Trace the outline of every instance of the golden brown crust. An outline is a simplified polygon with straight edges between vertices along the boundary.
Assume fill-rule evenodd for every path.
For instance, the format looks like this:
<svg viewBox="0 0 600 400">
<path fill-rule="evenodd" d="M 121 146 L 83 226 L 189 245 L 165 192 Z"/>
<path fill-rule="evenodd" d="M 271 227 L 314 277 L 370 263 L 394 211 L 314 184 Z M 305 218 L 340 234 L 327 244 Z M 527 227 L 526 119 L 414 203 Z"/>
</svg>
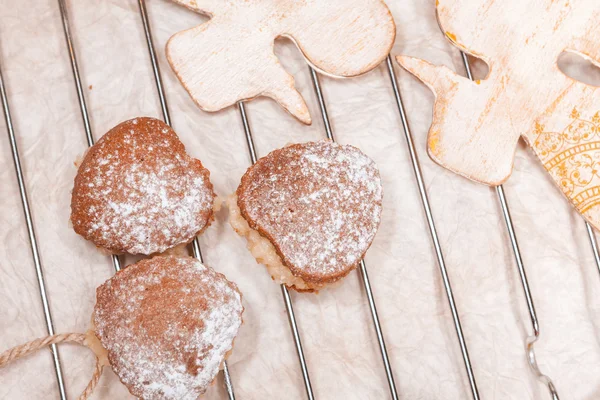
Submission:
<svg viewBox="0 0 600 400">
<path fill-rule="evenodd" d="M 229 221 L 231 226 L 238 234 L 246 239 L 248 249 L 259 264 L 263 264 L 273 280 L 280 284 L 284 284 L 288 287 L 300 292 L 314 292 L 322 288 L 316 284 L 307 282 L 298 277 L 293 275 L 289 269 L 283 263 L 275 248 L 270 241 L 255 230 L 251 229 L 248 223 L 241 214 L 237 201 L 237 195 L 233 194 L 227 197 L 227 206 L 229 210 Z"/>
<path fill-rule="evenodd" d="M 343 146 L 327 141 L 293 145 L 277 150 L 262 158 L 245 173 L 236 192 L 240 211 L 250 227 L 272 243 L 285 266 L 295 275 L 311 285 L 322 286 L 340 280 L 356 267 L 368 249 L 379 226 L 382 206 L 382 191 L 379 173 L 373 161 L 353 146 Z"/>
<path fill-rule="evenodd" d="M 75 231 L 98 246 L 113 253 L 149 254 L 160 253 L 179 244 L 187 243 L 209 226 L 214 217 L 212 208 L 215 195 L 210 180 L 210 173 L 199 161 L 188 156 L 183 145 L 173 130 L 160 120 L 144 117 L 123 122 L 109 131 L 86 154 L 75 178 L 71 204 L 71 220 Z"/>
<path fill-rule="evenodd" d="M 144 399 L 197 399 L 213 381 L 227 354 L 232 349 L 234 339 L 242 322 L 243 307 L 239 290 L 223 276 L 192 258 L 155 257 L 137 263 L 121 271 L 97 289 L 97 300 L 93 317 L 97 337 L 108 352 L 108 358 L 115 373 L 134 396 Z"/>
</svg>

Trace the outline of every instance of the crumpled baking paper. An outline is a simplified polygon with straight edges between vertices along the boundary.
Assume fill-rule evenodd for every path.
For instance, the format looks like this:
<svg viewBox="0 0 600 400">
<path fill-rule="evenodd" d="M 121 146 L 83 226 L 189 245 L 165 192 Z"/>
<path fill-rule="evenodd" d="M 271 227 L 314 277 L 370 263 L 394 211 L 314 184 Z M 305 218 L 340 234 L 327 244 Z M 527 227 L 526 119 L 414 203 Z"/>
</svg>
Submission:
<svg viewBox="0 0 600 400">
<path fill-rule="evenodd" d="M 334 131 L 339 143 L 356 145 L 375 160 L 381 170 L 385 198 L 382 224 L 366 260 L 399 394 L 404 399 L 470 399 L 469 386 L 410 162 L 386 67 L 382 65 L 365 76 L 349 80 L 321 79 Z M 110 260 L 68 227 L 70 194 L 76 169 L 72 163 L 86 150 L 86 142 L 56 0 L 0 0 L 0 53 L 54 319 L 56 332 L 82 332 L 89 328 L 95 288 L 114 273 Z M 479 389 L 482 399 L 548 399 L 546 388 L 536 381 L 525 360 L 524 339 L 532 331 L 519 278 L 495 191 L 451 174 L 429 160 L 425 151 L 426 135 L 431 119 L 433 97 L 429 90 L 396 66 L 410 125 L 414 136 Z M 590 400 L 600 398 L 600 276 L 594 262 L 584 223 L 555 187 L 531 153 L 522 145 L 517 152 L 514 173 L 505 187 L 543 333 L 536 349 L 541 369 L 552 377 L 562 398 Z M 245 242 L 228 226 L 226 210 L 200 239 L 206 263 L 237 283 L 244 295 L 245 321 L 228 363 L 238 399 L 305 399 L 303 382 L 279 287 L 245 249 Z M 121 121 L 141 115 L 160 117 L 161 113 L 136 0 L 70 1 L 69 9 L 93 130 L 96 138 Z M 389 391 L 361 279 L 358 272 L 350 274 L 340 286 L 314 294 L 292 294 L 314 392 L 319 399 L 389 399 Z M 223 196 L 233 192 L 250 161 L 238 112 L 234 107 L 212 115 L 198 110 L 176 79 L 165 60 L 163 47 L 171 34 L 207 20 L 165 0 L 147 1 L 174 127 L 190 152 L 209 168 L 216 191 Z M 47 334 L 8 141 L 0 135 L 0 350 Z M 279 40 L 275 49 L 286 69 L 293 74 L 314 118 L 312 127 L 302 126 L 272 101 L 261 98 L 246 105 L 260 156 L 288 143 L 321 139 L 326 136 L 306 64 L 290 41 Z M 436 23 L 433 0 L 388 0 L 399 30 L 393 53 L 417 56 L 464 73 L 458 51 L 446 42 Z M 0 399 L 58 398 L 58 390 L 49 352 L 45 350 L 0 370 Z M 76 346 L 59 346 L 69 398 L 76 398 L 92 374 L 93 358 L 89 351 Z M 128 398 L 128 392 L 111 372 L 106 371 L 93 398 L 101 399 Z M 568 58 L 560 61 L 575 75 L 600 82 L 599 71 Z M 205 398 L 226 399 L 221 374 Z"/>
</svg>

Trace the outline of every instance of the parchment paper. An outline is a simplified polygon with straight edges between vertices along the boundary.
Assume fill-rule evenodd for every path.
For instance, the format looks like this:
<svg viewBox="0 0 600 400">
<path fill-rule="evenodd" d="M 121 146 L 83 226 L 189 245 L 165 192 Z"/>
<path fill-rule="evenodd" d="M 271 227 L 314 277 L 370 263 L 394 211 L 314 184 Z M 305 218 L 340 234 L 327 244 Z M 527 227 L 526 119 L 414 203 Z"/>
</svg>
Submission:
<svg viewBox="0 0 600 400">
<path fill-rule="evenodd" d="M 385 191 L 383 222 L 366 260 L 399 393 L 403 399 L 468 399 L 470 394 L 456 336 L 417 189 L 385 65 L 363 77 L 342 81 L 321 77 L 333 128 L 339 142 L 357 145 L 380 165 Z M 109 259 L 74 233 L 68 223 L 71 186 L 76 170 L 72 162 L 85 151 L 86 143 L 56 0 L 0 0 L 0 52 L 54 320 L 56 332 L 84 332 L 88 327 L 97 287 L 114 273 Z M 434 96 L 406 72 L 396 68 L 426 183 L 482 399 L 548 399 L 547 389 L 536 381 L 525 359 L 524 339 L 532 331 L 521 286 L 495 192 L 447 172 L 429 160 L 424 149 Z M 536 349 L 541 369 L 552 377 L 563 399 L 596 399 L 600 397 L 600 280 L 582 220 L 561 195 L 525 147 L 518 148 L 514 174 L 505 187 L 541 325 L 542 337 Z M 305 399 L 301 375 L 279 287 L 255 261 L 226 222 L 226 212 L 221 212 L 215 223 L 200 239 L 206 263 L 235 280 L 244 294 L 245 320 L 229 364 L 238 399 Z M 136 0 L 70 0 L 70 13 L 93 129 L 97 138 L 117 123 L 136 116 L 161 116 Z M 292 294 L 315 395 L 320 399 L 385 399 L 389 393 L 364 290 L 358 273 L 353 273 L 338 287 L 315 294 Z M 232 193 L 250 162 L 237 109 L 210 114 L 197 110 L 165 61 L 164 46 L 171 34 L 206 20 L 165 0 L 147 0 L 174 126 L 190 152 L 207 166 L 219 195 Z M 46 334 L 37 284 L 6 134 L 0 137 L 0 350 Z M 270 100 L 255 100 L 247 106 L 260 156 L 288 143 L 320 139 L 325 135 L 307 67 L 290 42 L 277 41 L 277 54 L 307 100 L 315 124 L 305 128 Z M 418 56 L 463 71 L 458 52 L 444 39 L 435 21 L 434 0 L 388 0 L 399 30 L 393 53 Z M 49 351 L 41 352 L 0 371 L 0 399 L 58 398 L 58 392 Z M 86 349 L 67 345 L 60 347 L 68 394 L 75 399 L 91 377 L 93 357 Z M 128 392 L 111 372 L 106 371 L 94 397 L 98 399 L 128 398 Z M 207 394 L 206 399 L 225 399 L 221 376 Z M 599 72 L 576 66 L 572 70 L 598 80 Z"/>
</svg>

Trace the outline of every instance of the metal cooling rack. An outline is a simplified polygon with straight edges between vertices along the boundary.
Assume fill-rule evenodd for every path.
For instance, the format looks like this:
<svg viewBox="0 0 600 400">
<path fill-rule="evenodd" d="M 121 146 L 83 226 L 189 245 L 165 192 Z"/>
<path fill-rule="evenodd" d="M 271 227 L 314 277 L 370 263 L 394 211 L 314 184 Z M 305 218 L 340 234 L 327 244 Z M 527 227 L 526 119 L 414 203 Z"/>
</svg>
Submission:
<svg viewBox="0 0 600 400">
<path fill-rule="evenodd" d="M 473 400 L 480 400 L 476 381 L 444 257 L 437 232 L 419 160 L 408 121 L 391 56 L 387 56 L 386 65 L 390 80 L 418 189 L 452 317 Z M 0 59 L 0 95 L 27 229 L 48 335 L 54 335 L 52 315 L 46 290 L 41 260 L 23 172 L 21 165 L 16 135 L 12 121 L 8 97 L 2 73 Z M 534 334 L 526 339 L 527 358 L 530 366 L 537 378 L 547 386 L 552 400 L 560 399 L 551 380 L 539 370 L 534 351 L 534 344 L 539 338 L 540 333 L 537 315 L 503 186 L 497 186 L 496 190 L 521 281 Z M 86 102 L 65 0 L 58 0 L 68 52 L 88 146 L 92 146 L 94 142 L 89 113 Z M 388 384 L 391 398 L 397 400 L 398 396 L 373 293 L 365 262 L 360 261 L 359 271 L 365 290 Z M 164 121 L 171 126 L 170 114 L 152 36 L 151 26 L 144 0 L 137 0 Z M 307 398 L 313 400 L 314 396 L 290 293 L 285 285 L 280 285 L 303 377 Z M 318 74 L 312 67 L 308 66 L 328 140 L 335 140 Z M 245 103 L 239 101 L 238 106 L 252 165 L 258 160 Z M 52 345 L 51 350 L 60 399 L 67 399 L 59 352 L 56 346 Z M 590 225 L 586 221 L 586 227 L 597 267 L 600 272 L 600 257 L 595 235 Z M 223 369 L 225 386 L 230 400 L 235 400 L 232 380 L 226 362 Z M 196 237 L 191 246 L 194 257 L 203 260 L 199 243 Z M 467 77 L 473 79 L 468 57 L 461 53 Z M 122 260 L 114 254 L 111 259 L 115 272 L 122 268 Z"/>
</svg>

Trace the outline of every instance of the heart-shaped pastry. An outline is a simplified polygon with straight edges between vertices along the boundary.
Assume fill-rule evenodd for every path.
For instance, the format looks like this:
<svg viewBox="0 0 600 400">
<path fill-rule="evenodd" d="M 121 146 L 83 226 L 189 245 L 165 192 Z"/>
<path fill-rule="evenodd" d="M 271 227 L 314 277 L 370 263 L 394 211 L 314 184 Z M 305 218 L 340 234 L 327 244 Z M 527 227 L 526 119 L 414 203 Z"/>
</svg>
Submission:
<svg viewBox="0 0 600 400">
<path fill-rule="evenodd" d="M 108 359 L 113 370 L 132 394 L 142 399 L 195 400 L 204 393 L 213 381 L 232 348 L 234 339 L 242 323 L 243 308 L 240 294 L 236 285 L 230 282 L 221 274 L 191 258 L 155 257 L 137 263 L 122 270 L 97 289 L 97 300 L 93 316 L 95 334 L 108 354 Z"/>
<path fill-rule="evenodd" d="M 357 148 L 350 146 L 344 146 L 327 141 L 291 145 L 272 152 L 247 170 L 235 194 L 228 199 L 231 224 L 237 232 L 248 239 L 248 246 L 258 262 L 265 264 L 274 280 L 300 291 L 310 291 L 317 290 L 344 277 L 357 266 L 372 242 L 379 226 L 382 208 L 382 190 L 379 172 L 374 162 Z"/>
<path fill-rule="evenodd" d="M 148 254 L 159 253 L 180 244 L 188 243 L 212 222 L 214 194 L 209 171 L 202 166 L 201 162 L 188 156 L 183 145 L 173 130 L 163 122 L 152 118 L 142 117 L 123 122 L 106 133 L 86 154 L 75 178 L 71 204 L 71 221 L 76 232 L 100 247 L 113 253 Z"/>
</svg>

